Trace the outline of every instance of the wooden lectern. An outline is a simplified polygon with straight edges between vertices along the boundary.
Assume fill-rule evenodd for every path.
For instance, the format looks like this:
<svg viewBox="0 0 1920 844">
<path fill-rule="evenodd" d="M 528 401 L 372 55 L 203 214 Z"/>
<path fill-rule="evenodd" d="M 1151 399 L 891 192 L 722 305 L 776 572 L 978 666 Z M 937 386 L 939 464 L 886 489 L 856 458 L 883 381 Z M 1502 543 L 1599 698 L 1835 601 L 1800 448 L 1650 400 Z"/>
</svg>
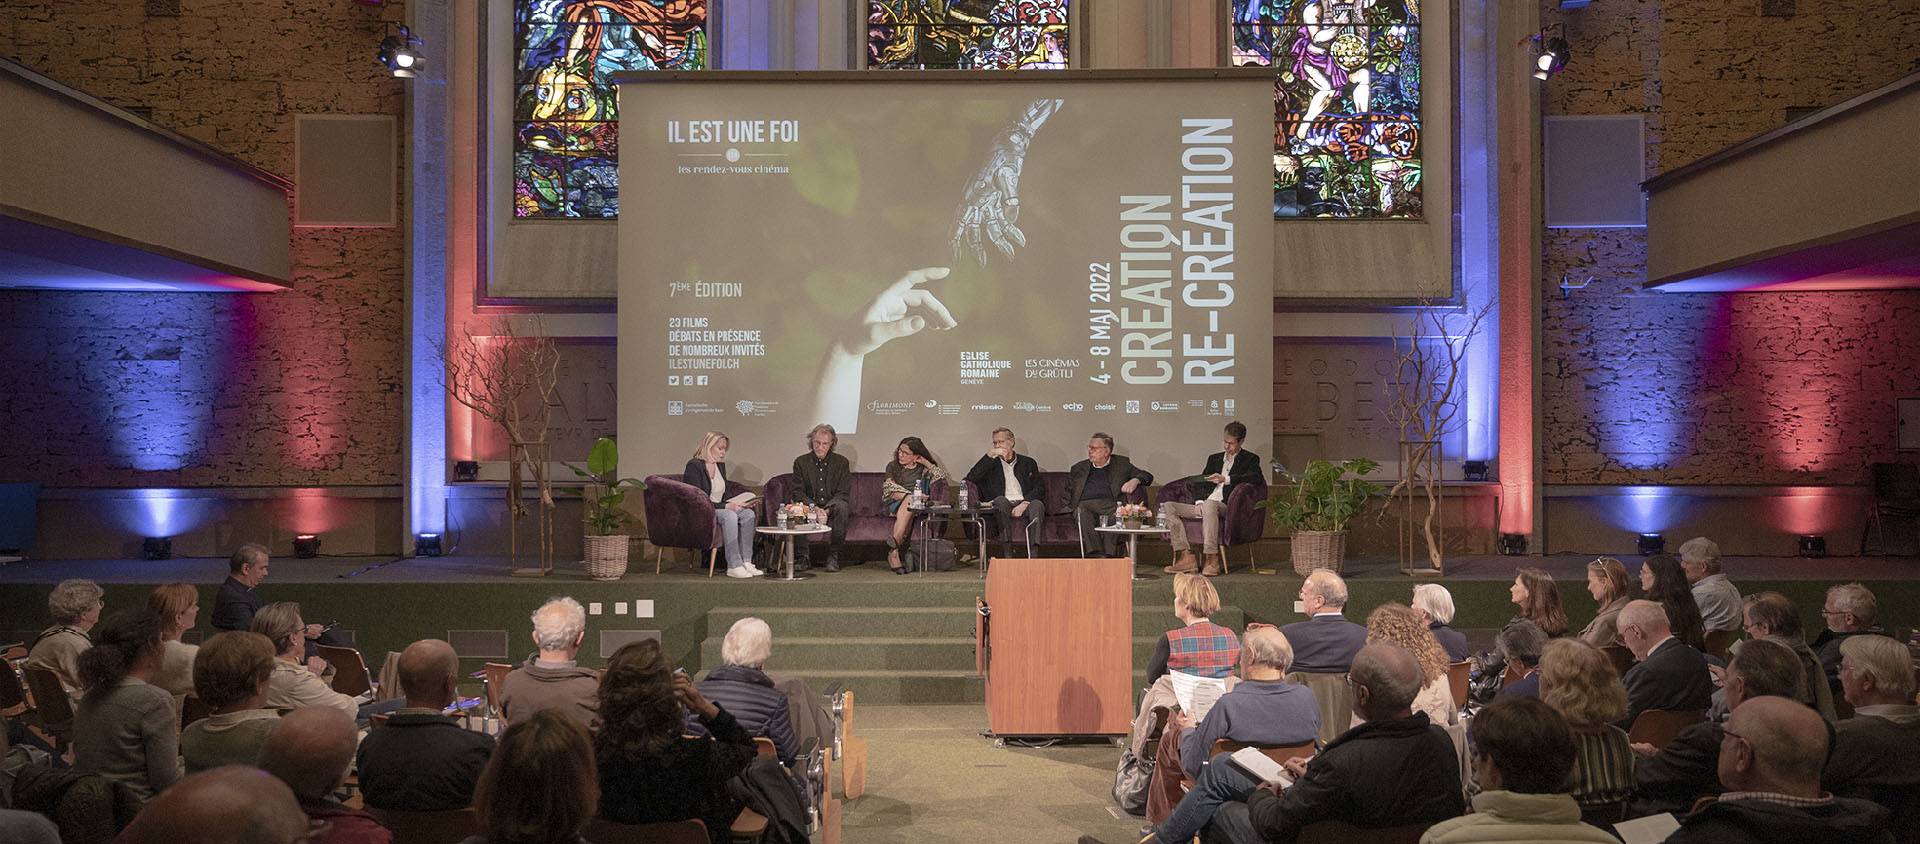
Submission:
<svg viewBox="0 0 1920 844">
<path fill-rule="evenodd" d="M 1132 561 L 1125 559 L 992 559 L 987 575 L 985 602 L 989 611 L 984 628 L 986 695 L 991 732 L 998 737 L 1021 736 L 1112 735 L 1129 733 L 1132 716 Z"/>
</svg>

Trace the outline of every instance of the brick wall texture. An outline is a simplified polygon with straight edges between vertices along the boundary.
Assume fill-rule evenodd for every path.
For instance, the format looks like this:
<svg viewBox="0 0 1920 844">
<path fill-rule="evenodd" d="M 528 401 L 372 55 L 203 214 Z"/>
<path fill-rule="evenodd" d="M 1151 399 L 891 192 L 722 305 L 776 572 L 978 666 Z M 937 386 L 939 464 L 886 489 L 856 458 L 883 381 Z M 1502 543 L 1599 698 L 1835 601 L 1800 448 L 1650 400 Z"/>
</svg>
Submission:
<svg viewBox="0 0 1920 844">
<path fill-rule="evenodd" d="M 35 480 L 64 487 L 398 484 L 403 421 L 404 323 L 403 231 L 396 229 L 298 228 L 291 231 L 292 290 L 271 295 L 15 292 L 0 298 L 0 480 Z M 0 54 L 117 106 L 151 110 L 151 120 L 271 172 L 292 178 L 295 153 L 294 114 L 403 114 L 404 88 L 373 59 L 386 22 L 403 20 L 402 5 L 369 6 L 340 0 L 182 0 L 178 17 L 149 17 L 146 0 L 9 0 L 0 19 Z"/>
<path fill-rule="evenodd" d="M 1543 245 L 1543 451 L 1547 484 L 1853 484 L 1863 482 L 1868 462 L 1894 460 L 1894 398 L 1920 396 L 1920 291 L 1757 294 L 1665 294 L 1644 291 L 1646 246 L 1644 229 L 1548 229 Z M 1564 23 L 1573 58 L 1542 90 L 1543 111 L 1550 115 L 1639 113 L 1645 115 L 1649 175 L 1673 169 L 1785 123 L 1788 107 L 1831 106 L 1920 69 L 1920 4 L 1909 0 L 1796 1 L 1792 16 L 1762 17 L 1759 0 L 1610 0 L 1563 12 L 1555 0 L 1541 0 L 1543 23 Z M 1808 185 L 1809 207 L 1782 213 L 1818 213 L 1819 203 L 1846 201 Z M 1564 299 L 1558 286 L 1563 275 L 1596 279 Z M 1907 154 L 1898 150 L 1862 150 L 1860 166 L 1870 167 L 1875 156 Z"/>
</svg>

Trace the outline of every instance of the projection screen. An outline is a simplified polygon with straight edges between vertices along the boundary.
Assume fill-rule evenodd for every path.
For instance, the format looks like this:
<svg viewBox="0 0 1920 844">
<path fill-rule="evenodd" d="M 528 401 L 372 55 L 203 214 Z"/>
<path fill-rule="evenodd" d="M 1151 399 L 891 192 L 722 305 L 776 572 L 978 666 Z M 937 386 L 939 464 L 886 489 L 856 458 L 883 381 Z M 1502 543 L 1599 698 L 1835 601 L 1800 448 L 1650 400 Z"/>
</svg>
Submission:
<svg viewBox="0 0 1920 844">
<path fill-rule="evenodd" d="M 1251 74 L 976 73 L 824 74 L 709 72 L 696 74 L 629 74 L 621 78 L 618 412 L 623 474 L 678 472 L 708 429 L 730 436 L 729 476 L 755 484 L 787 471 L 817 421 L 833 424 L 856 471 L 881 471 L 903 435 L 919 436 L 957 476 L 988 449 L 991 428 L 1007 426 L 1044 470 L 1065 470 L 1084 457 L 1090 432 L 1110 432 L 1122 453 L 1167 480 L 1198 471 L 1229 420 L 1245 422 L 1255 451 L 1271 431 L 1272 78 Z"/>
</svg>

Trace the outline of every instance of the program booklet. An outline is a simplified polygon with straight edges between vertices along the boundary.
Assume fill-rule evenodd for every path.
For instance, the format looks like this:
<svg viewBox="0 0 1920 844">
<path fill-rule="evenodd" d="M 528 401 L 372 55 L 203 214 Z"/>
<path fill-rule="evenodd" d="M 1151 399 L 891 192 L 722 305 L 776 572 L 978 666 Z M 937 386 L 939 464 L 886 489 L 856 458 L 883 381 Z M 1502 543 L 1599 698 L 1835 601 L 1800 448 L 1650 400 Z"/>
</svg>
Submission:
<svg viewBox="0 0 1920 844">
<path fill-rule="evenodd" d="M 753 503 L 758 500 L 759 496 L 755 493 L 749 491 L 740 494 L 728 499 L 727 503 L 735 504 L 741 507 L 749 506 Z"/>
<path fill-rule="evenodd" d="M 1291 787 L 1293 780 L 1286 772 L 1281 763 L 1273 759 L 1254 747 L 1244 747 L 1230 754 L 1229 759 L 1235 764 L 1261 781 L 1279 784 L 1283 789 Z"/>
<path fill-rule="evenodd" d="M 1226 690 L 1225 680 L 1221 678 L 1208 678 L 1175 671 L 1168 674 L 1177 702 L 1182 710 L 1189 714 L 1195 723 L 1202 721 L 1214 704 Z"/>
</svg>

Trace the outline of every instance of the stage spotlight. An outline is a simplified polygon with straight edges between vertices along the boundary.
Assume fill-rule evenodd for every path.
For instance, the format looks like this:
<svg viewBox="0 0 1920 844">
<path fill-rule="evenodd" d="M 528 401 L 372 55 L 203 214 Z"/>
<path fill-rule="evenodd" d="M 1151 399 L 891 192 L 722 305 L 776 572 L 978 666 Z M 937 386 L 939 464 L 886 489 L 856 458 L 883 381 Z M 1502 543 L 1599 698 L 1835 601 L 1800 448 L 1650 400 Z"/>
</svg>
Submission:
<svg viewBox="0 0 1920 844">
<path fill-rule="evenodd" d="M 1544 80 L 1550 76 L 1561 71 L 1567 62 L 1570 46 L 1564 38 L 1556 36 L 1550 38 L 1545 31 L 1531 39 L 1535 50 L 1534 69 L 1533 75 L 1535 79 Z"/>
<path fill-rule="evenodd" d="M 1463 464 L 1464 480 L 1470 482 L 1486 482 L 1490 480 L 1489 463 L 1485 460 L 1468 460 Z"/>
<path fill-rule="evenodd" d="M 424 66 L 424 59 L 420 51 L 424 44 L 403 25 L 388 23 L 388 36 L 381 42 L 378 53 L 379 59 L 395 77 L 408 78 L 414 77 L 417 71 Z"/>
<path fill-rule="evenodd" d="M 171 539 L 167 537 L 145 537 L 142 543 L 142 554 L 144 559 L 153 561 L 170 559 L 172 555 L 171 548 Z"/>
<path fill-rule="evenodd" d="M 1798 544 L 1798 556 L 1808 558 L 1822 558 L 1826 556 L 1826 542 L 1823 536 L 1815 535 L 1804 535 L 1799 537 Z"/>
<path fill-rule="evenodd" d="M 1527 536 L 1523 534 L 1502 533 L 1499 538 L 1499 551 L 1502 556 L 1523 556 L 1527 554 Z"/>
<path fill-rule="evenodd" d="M 476 481 L 479 470 L 479 465 L 477 461 L 456 461 L 453 471 L 453 480 L 457 482 L 469 482 Z"/>
<path fill-rule="evenodd" d="M 305 559 L 310 559 L 317 556 L 321 543 L 320 539 L 315 534 L 300 534 L 295 536 L 293 543 L 296 558 Z"/>
<path fill-rule="evenodd" d="M 1664 537 L 1657 533 L 1643 533 L 1638 536 L 1636 547 L 1637 551 L 1642 557 L 1663 553 L 1664 549 Z"/>
<path fill-rule="evenodd" d="M 440 533 L 421 533 L 416 536 L 416 545 L 415 550 L 417 556 L 436 557 L 442 556 L 444 552 Z"/>
</svg>

